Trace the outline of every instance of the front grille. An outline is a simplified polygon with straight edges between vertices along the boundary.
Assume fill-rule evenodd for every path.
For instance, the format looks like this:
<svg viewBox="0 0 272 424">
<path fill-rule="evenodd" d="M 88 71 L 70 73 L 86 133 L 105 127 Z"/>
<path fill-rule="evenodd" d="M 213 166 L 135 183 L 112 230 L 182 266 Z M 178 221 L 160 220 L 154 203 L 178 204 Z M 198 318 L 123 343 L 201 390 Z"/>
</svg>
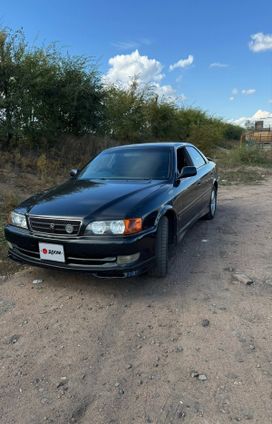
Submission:
<svg viewBox="0 0 272 424">
<path fill-rule="evenodd" d="M 81 224 L 81 220 L 77 220 L 63 219 L 46 217 L 37 217 L 29 216 L 29 222 L 31 230 L 36 233 L 41 233 L 53 235 L 57 235 L 74 236 L 78 235 L 80 228 Z"/>
</svg>

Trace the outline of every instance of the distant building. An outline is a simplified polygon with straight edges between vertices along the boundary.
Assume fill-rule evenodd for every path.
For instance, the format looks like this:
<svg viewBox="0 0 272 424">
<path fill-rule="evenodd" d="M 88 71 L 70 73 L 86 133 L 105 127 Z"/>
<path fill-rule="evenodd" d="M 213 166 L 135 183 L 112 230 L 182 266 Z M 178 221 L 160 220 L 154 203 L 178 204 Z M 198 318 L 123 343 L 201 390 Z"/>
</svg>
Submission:
<svg viewBox="0 0 272 424">
<path fill-rule="evenodd" d="M 255 130 L 258 131 L 262 131 L 264 128 L 264 121 L 262 120 L 258 120 L 260 121 L 255 121 Z"/>
</svg>

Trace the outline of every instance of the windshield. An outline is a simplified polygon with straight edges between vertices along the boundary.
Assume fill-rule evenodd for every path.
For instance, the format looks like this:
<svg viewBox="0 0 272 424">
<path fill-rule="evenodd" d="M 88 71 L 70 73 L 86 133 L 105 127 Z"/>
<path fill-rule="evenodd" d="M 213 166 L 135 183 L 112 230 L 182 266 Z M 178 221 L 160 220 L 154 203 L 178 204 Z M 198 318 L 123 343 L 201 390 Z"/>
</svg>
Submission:
<svg viewBox="0 0 272 424">
<path fill-rule="evenodd" d="M 169 178 L 170 162 L 170 149 L 138 149 L 134 148 L 132 149 L 122 149 L 114 151 L 105 151 L 99 155 L 85 167 L 79 175 L 79 179 L 154 179 L 163 180 Z"/>
</svg>

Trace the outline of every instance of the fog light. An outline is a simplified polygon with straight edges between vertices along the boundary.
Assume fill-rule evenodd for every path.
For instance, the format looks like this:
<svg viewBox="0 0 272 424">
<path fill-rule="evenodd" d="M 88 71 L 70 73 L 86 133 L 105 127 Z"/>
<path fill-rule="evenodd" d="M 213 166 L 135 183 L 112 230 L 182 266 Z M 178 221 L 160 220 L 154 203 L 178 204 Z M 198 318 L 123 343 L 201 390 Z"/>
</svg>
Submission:
<svg viewBox="0 0 272 424">
<path fill-rule="evenodd" d="M 138 260 L 140 256 L 140 253 L 136 253 L 136 254 L 122 256 L 118 256 L 117 259 L 117 264 L 122 265 L 128 264 L 134 262 Z"/>
<path fill-rule="evenodd" d="M 8 247 L 11 249 L 13 249 L 13 245 L 8 241 L 7 240 Z"/>
</svg>

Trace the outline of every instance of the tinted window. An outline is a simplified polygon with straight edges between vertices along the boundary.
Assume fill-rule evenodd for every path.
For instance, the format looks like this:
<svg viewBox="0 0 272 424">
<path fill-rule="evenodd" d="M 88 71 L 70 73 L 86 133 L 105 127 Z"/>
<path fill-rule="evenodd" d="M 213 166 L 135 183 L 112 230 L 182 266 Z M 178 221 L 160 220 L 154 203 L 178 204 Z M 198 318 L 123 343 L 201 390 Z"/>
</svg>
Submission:
<svg viewBox="0 0 272 424">
<path fill-rule="evenodd" d="M 189 146 L 189 147 L 186 148 L 190 156 L 194 166 L 197 168 L 198 168 L 205 164 L 206 163 L 204 159 L 200 153 L 194 148 Z"/>
<path fill-rule="evenodd" d="M 170 161 L 170 149 L 145 149 L 137 148 L 125 149 L 126 148 L 103 152 L 87 165 L 79 175 L 79 179 L 169 179 Z"/>
<path fill-rule="evenodd" d="M 188 163 L 188 159 L 187 156 L 188 156 L 184 147 L 182 147 L 177 149 L 177 168 L 179 173 L 180 173 L 183 167 L 190 165 L 190 163 Z"/>
</svg>

